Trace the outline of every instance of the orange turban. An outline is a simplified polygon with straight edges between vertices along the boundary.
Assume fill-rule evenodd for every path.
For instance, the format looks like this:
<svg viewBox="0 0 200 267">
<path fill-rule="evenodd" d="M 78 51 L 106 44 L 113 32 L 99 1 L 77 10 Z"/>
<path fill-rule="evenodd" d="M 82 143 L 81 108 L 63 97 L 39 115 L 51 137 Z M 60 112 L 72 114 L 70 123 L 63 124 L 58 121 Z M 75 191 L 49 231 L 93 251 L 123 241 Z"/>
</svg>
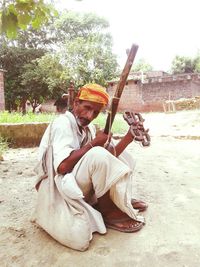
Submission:
<svg viewBox="0 0 200 267">
<path fill-rule="evenodd" d="M 109 96 L 107 92 L 106 93 L 106 88 L 103 87 L 97 84 L 87 84 L 80 88 L 80 89 L 77 96 L 79 98 L 77 99 L 83 100 L 90 101 L 98 103 L 105 105 L 104 106 L 108 104 L 109 98 Z"/>
</svg>

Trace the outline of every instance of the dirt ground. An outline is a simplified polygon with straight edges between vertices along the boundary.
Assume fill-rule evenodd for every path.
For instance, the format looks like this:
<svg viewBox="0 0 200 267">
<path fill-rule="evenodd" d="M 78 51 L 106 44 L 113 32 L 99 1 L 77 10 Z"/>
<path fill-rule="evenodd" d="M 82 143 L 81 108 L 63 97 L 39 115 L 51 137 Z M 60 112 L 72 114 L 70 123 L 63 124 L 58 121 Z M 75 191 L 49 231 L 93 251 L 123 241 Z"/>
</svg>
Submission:
<svg viewBox="0 0 200 267">
<path fill-rule="evenodd" d="M 33 212 L 37 194 L 34 188 L 34 184 L 36 177 L 33 171 L 36 162 L 37 148 L 21 149 L 10 149 L 4 156 L 4 161 L 0 162 L 0 212 L 1 216 L 0 225 L 0 267 L 34 267 L 39 266 L 48 267 L 52 266 L 59 267 L 63 266 L 74 267 L 78 266 L 97 267 L 147 267 L 151 266 L 158 267 L 199 267 L 200 262 L 200 154 L 200 111 L 179 112 L 171 114 L 157 113 L 145 114 L 146 124 L 150 129 L 152 140 L 150 147 L 144 148 L 134 142 L 128 148 L 137 161 L 135 172 L 135 184 L 133 185 L 135 196 L 148 202 L 149 208 L 144 214 L 147 223 L 142 230 L 136 233 L 129 234 L 108 230 L 106 235 L 95 234 L 88 251 L 78 252 L 60 245 L 41 229 L 32 223 L 30 219 Z"/>
</svg>

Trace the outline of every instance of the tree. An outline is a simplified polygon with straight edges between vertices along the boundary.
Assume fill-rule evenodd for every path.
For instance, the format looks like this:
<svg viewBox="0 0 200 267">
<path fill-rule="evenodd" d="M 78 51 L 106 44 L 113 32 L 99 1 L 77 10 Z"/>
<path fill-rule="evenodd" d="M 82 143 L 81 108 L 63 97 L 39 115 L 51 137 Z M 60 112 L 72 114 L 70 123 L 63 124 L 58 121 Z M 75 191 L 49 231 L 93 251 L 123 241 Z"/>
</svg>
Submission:
<svg viewBox="0 0 200 267">
<path fill-rule="evenodd" d="M 19 30 L 17 40 L 12 40 L 5 36 L 1 36 L 0 39 L 1 50 L 0 51 L 0 68 L 6 69 L 5 80 L 5 94 L 6 108 L 10 110 L 15 109 L 20 105 L 24 111 L 25 108 L 25 103 L 30 92 L 29 88 L 25 86 L 22 82 L 22 73 L 26 70 L 25 65 L 29 63 L 29 72 L 31 65 L 35 73 L 35 65 L 30 63 L 31 61 L 41 57 L 48 51 L 53 50 L 52 47 L 55 41 L 55 29 L 53 25 L 53 18 L 47 23 L 49 24 L 44 25 L 39 29 L 33 29 L 30 25 L 26 31 Z M 48 88 L 44 82 L 40 82 L 43 84 L 43 89 Z M 35 84 L 35 88 L 37 88 L 39 84 Z M 28 35 L 29 38 L 27 38 L 27 33 Z M 42 92 L 44 93 L 44 89 Z"/>
<path fill-rule="evenodd" d="M 106 33 L 109 26 L 109 24 L 107 20 L 92 13 L 86 13 L 81 15 L 81 14 L 76 12 L 70 11 L 66 11 L 62 13 L 62 16 L 56 20 L 56 26 L 59 30 L 58 31 L 57 37 L 63 44 L 67 38 L 67 40 L 72 40 L 78 37 L 87 38 L 92 35 L 100 33 Z"/>
<path fill-rule="evenodd" d="M 195 68 L 195 72 L 200 73 L 200 51 L 198 51 L 194 59 Z"/>
<path fill-rule="evenodd" d="M 34 86 L 36 79 L 37 81 L 37 92 L 33 93 L 29 92 L 29 100 L 34 104 L 36 97 L 38 100 L 39 92 L 43 97 L 44 99 L 51 98 L 56 98 L 64 92 L 66 92 L 71 80 L 74 80 L 76 89 L 77 88 L 87 82 L 97 82 L 106 85 L 106 81 L 112 78 L 115 73 L 117 64 L 115 55 L 112 54 L 112 46 L 111 37 L 109 34 L 101 33 L 105 26 L 107 27 L 108 23 L 92 14 L 81 15 L 73 12 L 68 12 L 55 23 L 57 29 L 55 32 L 56 40 L 60 43 L 53 43 L 57 50 L 50 54 L 49 53 L 25 66 L 23 75 L 22 76 L 22 85 L 35 91 Z M 46 92 L 42 92 L 42 86 L 44 82 L 47 85 Z M 65 27 L 65 25 L 70 25 L 70 29 Z"/>
<path fill-rule="evenodd" d="M 4 36 L 1 36 L 0 41 L 0 43 L 5 44 L 11 46 L 19 47 L 23 48 L 40 49 L 42 48 L 46 50 L 51 50 L 55 49 L 53 47 L 56 42 L 55 35 L 56 30 L 53 24 L 54 22 L 54 18 L 51 18 L 47 24 L 41 26 L 40 29 L 34 29 L 30 26 L 27 27 L 26 31 L 20 30 L 18 31 L 18 35 L 16 39 L 12 40 Z"/>
<path fill-rule="evenodd" d="M 26 89 L 21 83 L 21 77 L 23 70 L 23 66 L 28 63 L 32 60 L 42 56 L 43 54 L 44 56 L 44 50 L 42 49 L 28 49 L 13 47 L 3 47 L 0 51 L 0 67 L 6 70 L 5 77 L 5 92 L 6 108 L 9 110 L 16 109 L 17 103 L 21 103 L 19 104 L 24 108 L 26 100 Z"/>
<path fill-rule="evenodd" d="M 67 12 L 57 21 L 58 33 L 58 40 L 64 44 L 64 46 L 60 51 L 62 62 L 69 75 L 75 82 L 77 87 L 87 82 L 94 82 L 106 85 L 108 80 L 112 79 L 116 75 L 117 63 L 116 56 L 112 52 L 112 37 L 107 31 L 109 24 L 105 19 L 97 17 L 96 15 L 89 13 L 81 15 L 81 14 L 73 12 Z"/>
<path fill-rule="evenodd" d="M 0 32 L 6 34 L 10 38 L 16 38 L 18 30 L 21 29 L 26 30 L 28 25 L 31 25 L 35 29 L 39 28 L 48 21 L 51 16 L 55 16 L 57 13 L 50 4 L 46 4 L 44 0 L 3 0 L 1 5 L 0 18 Z"/>
<path fill-rule="evenodd" d="M 116 57 L 112 52 L 112 40 L 111 36 L 107 31 L 108 23 L 103 19 L 97 17 L 96 15 L 90 14 L 81 15 L 73 12 L 68 12 L 54 24 L 43 25 L 38 31 L 29 27 L 27 30 L 30 34 L 27 39 L 23 31 L 19 31 L 17 40 L 11 40 L 5 37 L 0 39 L 3 48 L 0 52 L 0 67 L 6 70 L 5 89 L 6 106 L 9 110 L 15 108 L 16 100 L 24 108 L 27 98 L 33 103 L 46 99 L 56 97 L 67 90 L 69 83 L 73 79 L 77 88 L 84 83 L 96 82 L 106 86 L 106 81 L 112 79 L 115 75 L 117 64 Z M 70 34 L 67 33 L 64 25 L 68 25 L 70 20 Z"/>
<path fill-rule="evenodd" d="M 193 73 L 195 70 L 195 61 L 191 58 L 182 56 L 178 56 L 178 54 L 173 60 L 172 62 L 171 71 L 173 74 L 186 73 Z"/>
<path fill-rule="evenodd" d="M 38 103 L 42 103 L 44 100 L 57 98 L 63 93 L 67 90 L 68 85 L 65 80 L 69 80 L 69 77 L 65 77 L 63 67 L 60 62 L 60 60 L 58 56 L 50 54 L 45 54 L 44 56 L 38 59 L 32 61 L 31 63 L 24 65 L 23 72 L 21 76 L 21 83 L 26 90 L 25 91 L 26 95 L 26 99 L 28 99 L 32 105 L 34 111 Z"/>
<path fill-rule="evenodd" d="M 34 29 L 39 29 L 43 25 L 47 23 L 51 17 L 54 17 L 58 15 L 58 13 L 53 6 L 53 0 L 15 0 L 2 0 L 0 3 L 0 34 L 6 34 L 7 37 L 15 39 L 20 29 L 26 31 L 27 27 L 30 26 Z M 81 0 L 74 0 L 77 1 L 83 1 Z"/>
<path fill-rule="evenodd" d="M 143 59 L 139 59 L 138 62 L 137 62 L 133 65 L 132 70 L 134 72 L 138 72 L 140 71 L 145 72 L 152 71 L 153 69 L 153 68 L 150 64 L 146 62 L 146 60 L 142 58 Z"/>
</svg>

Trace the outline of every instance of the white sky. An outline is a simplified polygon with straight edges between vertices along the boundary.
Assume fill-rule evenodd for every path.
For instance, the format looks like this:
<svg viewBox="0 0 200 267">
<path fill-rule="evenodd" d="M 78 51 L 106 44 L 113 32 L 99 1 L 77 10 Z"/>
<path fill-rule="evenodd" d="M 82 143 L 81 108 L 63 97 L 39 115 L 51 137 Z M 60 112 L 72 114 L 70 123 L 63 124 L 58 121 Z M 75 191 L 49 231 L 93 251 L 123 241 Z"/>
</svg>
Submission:
<svg viewBox="0 0 200 267">
<path fill-rule="evenodd" d="M 168 71 L 170 68 L 172 60 L 176 55 L 194 57 L 200 49 L 200 0 L 84 0 L 80 1 L 68 0 L 60 0 L 62 7 L 81 12 L 93 12 L 107 19 L 110 24 L 110 32 L 113 38 L 113 52 L 117 54 L 118 58 L 118 63 L 123 67 L 127 58 L 125 50 L 131 47 L 132 43 L 137 43 L 139 47 L 136 57 L 136 61 L 141 58 L 144 58 L 149 64 L 153 66 L 154 70 L 161 70 Z"/>
</svg>

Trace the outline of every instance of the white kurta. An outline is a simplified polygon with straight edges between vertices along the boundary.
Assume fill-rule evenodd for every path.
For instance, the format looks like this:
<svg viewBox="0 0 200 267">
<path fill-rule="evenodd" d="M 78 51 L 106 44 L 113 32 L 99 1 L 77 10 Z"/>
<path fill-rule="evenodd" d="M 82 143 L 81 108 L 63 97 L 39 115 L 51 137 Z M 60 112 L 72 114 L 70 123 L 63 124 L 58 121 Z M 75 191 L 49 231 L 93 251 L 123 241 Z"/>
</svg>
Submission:
<svg viewBox="0 0 200 267">
<path fill-rule="evenodd" d="M 89 242 L 92 238 L 92 232 L 98 232 L 102 234 L 106 233 L 106 229 L 101 214 L 87 203 L 92 200 L 94 194 L 98 199 L 105 194 L 110 189 L 110 196 L 113 201 L 120 209 L 131 217 L 139 221 L 143 221 L 143 217 L 137 215 L 137 211 L 133 209 L 131 204 L 132 192 L 132 172 L 134 167 L 134 163 L 131 157 L 124 151 L 118 159 L 102 147 L 94 147 L 89 150 L 77 163 L 71 173 L 64 175 L 60 175 L 56 173 L 55 180 L 67 205 L 78 211 L 73 214 L 79 214 L 77 227 L 68 232 L 69 235 L 68 242 L 64 242 L 51 233 L 50 234 L 61 243 L 78 250 L 84 250 L 89 246 Z M 67 111 L 66 113 L 58 116 L 53 122 L 51 129 L 51 140 L 53 157 L 53 165 L 55 172 L 62 161 L 68 157 L 74 150 L 80 149 L 82 145 L 92 140 L 95 136 L 95 127 L 89 124 L 87 134 L 80 132 L 73 114 Z M 39 159 L 40 161 L 48 146 L 50 127 L 49 125 L 41 141 L 39 149 Z M 83 233 L 85 231 L 84 235 L 76 235 L 79 231 Z M 75 238 L 83 239 L 74 243 Z M 37 209 L 36 211 L 36 221 L 37 223 Z M 40 205 L 36 206 L 39 210 Z M 42 212 L 38 213 L 41 217 Z M 58 225 L 54 227 L 60 227 Z"/>
</svg>

